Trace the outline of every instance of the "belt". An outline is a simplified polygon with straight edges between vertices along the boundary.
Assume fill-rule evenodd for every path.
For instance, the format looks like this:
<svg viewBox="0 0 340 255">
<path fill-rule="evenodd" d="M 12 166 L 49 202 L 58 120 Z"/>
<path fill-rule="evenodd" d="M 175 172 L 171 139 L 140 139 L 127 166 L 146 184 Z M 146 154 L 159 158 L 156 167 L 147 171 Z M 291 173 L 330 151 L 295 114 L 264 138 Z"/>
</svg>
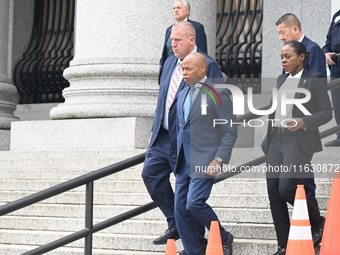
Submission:
<svg viewBox="0 0 340 255">
<path fill-rule="evenodd" d="M 276 132 L 281 133 L 287 133 L 290 132 L 288 133 L 293 132 L 288 129 L 289 128 L 277 127 L 273 127 L 272 129 L 272 133 L 276 131 Z"/>
</svg>

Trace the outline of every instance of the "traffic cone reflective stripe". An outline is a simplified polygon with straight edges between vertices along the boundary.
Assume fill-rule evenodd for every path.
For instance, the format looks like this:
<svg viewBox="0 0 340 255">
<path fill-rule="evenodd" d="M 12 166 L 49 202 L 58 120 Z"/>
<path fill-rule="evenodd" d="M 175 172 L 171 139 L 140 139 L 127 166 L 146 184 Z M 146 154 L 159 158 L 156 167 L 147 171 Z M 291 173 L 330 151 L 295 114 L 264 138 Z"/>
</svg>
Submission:
<svg viewBox="0 0 340 255">
<path fill-rule="evenodd" d="M 304 189 L 304 185 L 297 185 L 297 188 L 295 197 L 293 210 L 290 229 L 289 234 L 287 246 L 286 255 L 314 255 L 315 253 L 312 237 L 307 205 L 306 198 L 305 190 Z"/>
<path fill-rule="evenodd" d="M 176 249 L 175 240 L 173 239 L 167 239 L 167 241 L 165 255 L 177 255 L 176 253 Z"/>
<path fill-rule="evenodd" d="M 310 223 L 308 214 L 308 210 L 306 201 L 306 197 L 304 198 L 296 198 L 295 196 L 294 204 L 294 208 L 296 207 L 300 209 L 298 210 L 293 210 L 291 225 L 293 222 L 293 225 L 297 224 L 301 224 L 304 226 L 310 226 Z M 299 193 L 302 193 L 300 192 L 296 191 Z M 304 193 L 304 188 L 303 191 Z M 299 221 L 301 222 L 298 222 Z"/>
<path fill-rule="evenodd" d="M 339 243 L 340 229 L 340 173 L 338 169 L 334 174 L 328 205 L 325 224 L 323 234 L 322 240 L 321 244 L 320 255 L 340 255 Z"/>
<path fill-rule="evenodd" d="M 311 228 L 310 226 L 295 226 L 291 225 L 290 227 L 289 238 L 291 240 L 308 240 L 312 239 Z"/>
<path fill-rule="evenodd" d="M 212 221 L 211 223 L 209 236 L 208 239 L 207 247 L 206 251 L 206 255 L 223 255 L 223 250 L 221 237 L 220 232 L 220 226 L 218 221 Z"/>
</svg>

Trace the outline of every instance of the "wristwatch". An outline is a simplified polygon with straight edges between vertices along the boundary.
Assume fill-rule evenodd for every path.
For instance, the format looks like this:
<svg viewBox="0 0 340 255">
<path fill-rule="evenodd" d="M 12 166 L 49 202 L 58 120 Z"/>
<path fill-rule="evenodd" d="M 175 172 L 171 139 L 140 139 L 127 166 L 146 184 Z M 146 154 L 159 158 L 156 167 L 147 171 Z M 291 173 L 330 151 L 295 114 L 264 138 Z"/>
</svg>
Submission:
<svg viewBox="0 0 340 255">
<path fill-rule="evenodd" d="M 215 157 L 215 161 L 216 160 L 220 163 L 222 164 L 223 163 L 223 159 L 219 157 Z"/>
</svg>

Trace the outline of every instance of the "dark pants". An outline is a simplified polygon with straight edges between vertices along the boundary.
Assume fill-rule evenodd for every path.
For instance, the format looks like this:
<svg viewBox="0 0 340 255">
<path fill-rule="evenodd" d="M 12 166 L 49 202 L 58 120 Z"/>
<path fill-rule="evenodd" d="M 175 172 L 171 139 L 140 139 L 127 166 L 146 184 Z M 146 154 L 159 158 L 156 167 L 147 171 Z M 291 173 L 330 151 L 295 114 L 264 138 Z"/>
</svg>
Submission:
<svg viewBox="0 0 340 255">
<path fill-rule="evenodd" d="M 212 209 L 206 202 L 210 195 L 214 180 L 214 178 L 205 177 L 205 173 L 201 174 L 203 178 L 190 178 L 190 169 L 184 159 L 177 173 L 176 177 L 175 200 L 175 215 L 177 227 L 185 250 L 187 255 L 198 255 L 202 249 L 205 249 L 207 242 L 204 236 L 204 228 L 210 229 L 211 221 L 218 221 L 218 217 Z M 226 237 L 226 232 L 220 224 L 221 239 L 224 240 Z"/>
<path fill-rule="evenodd" d="M 318 203 L 317 201 L 315 192 L 316 186 L 314 179 L 314 173 L 311 171 L 307 173 L 306 172 L 302 182 L 305 186 L 306 195 L 318 208 Z M 261 147 L 264 153 L 267 155 L 268 151 L 267 144 L 267 136 L 266 136 L 263 141 L 261 145 Z M 312 163 L 309 163 L 310 167 L 312 167 L 311 164 Z"/>
<path fill-rule="evenodd" d="M 279 133 L 275 131 L 270 144 L 267 156 L 267 187 L 271 211 L 277 236 L 278 244 L 280 246 L 286 247 L 288 239 L 290 224 L 290 220 L 288 211 L 287 202 L 293 205 L 294 203 L 296 189 L 298 184 L 302 184 L 302 181 L 305 175 L 305 169 L 304 167 L 309 165 L 312 158 L 313 154 L 308 154 L 303 151 L 299 142 L 298 135 L 296 132 Z M 310 222 L 312 227 L 317 227 L 320 222 L 320 212 L 318 207 L 307 197 L 307 203 Z M 300 133 L 304 131 L 296 131 Z"/>
<path fill-rule="evenodd" d="M 333 104 L 334 117 L 337 125 L 340 125 L 340 87 L 332 90 L 331 89 L 332 106 Z M 340 63 L 337 63 L 337 65 L 332 65 L 331 68 L 331 73 L 330 75 L 332 80 L 340 78 Z M 340 140 L 340 132 L 338 132 L 337 135 L 337 139 Z"/>
<path fill-rule="evenodd" d="M 166 130 L 162 129 L 153 145 L 154 146 L 149 147 L 146 153 L 145 157 L 144 166 L 142 172 L 142 177 L 145 185 L 152 199 L 156 203 L 167 219 L 169 229 L 170 228 L 175 228 L 176 226 L 174 215 L 174 193 L 169 179 L 174 167 L 175 161 L 175 155 L 169 155 L 170 145 L 168 133 Z"/>
</svg>

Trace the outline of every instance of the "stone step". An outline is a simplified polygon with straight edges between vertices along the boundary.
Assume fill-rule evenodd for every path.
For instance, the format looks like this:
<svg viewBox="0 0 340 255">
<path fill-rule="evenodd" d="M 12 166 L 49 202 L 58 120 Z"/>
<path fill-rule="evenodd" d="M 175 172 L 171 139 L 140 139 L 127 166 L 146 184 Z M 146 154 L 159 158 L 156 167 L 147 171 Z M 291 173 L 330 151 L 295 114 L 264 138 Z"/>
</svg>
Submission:
<svg viewBox="0 0 340 255">
<path fill-rule="evenodd" d="M 143 150 L 113 151 L 80 151 L 58 152 L 0 152 L 0 169 L 2 176 L 0 183 L 0 203 L 3 204 L 33 193 L 106 166 L 143 152 Z M 265 176 L 262 172 L 254 177 L 254 173 L 243 173 L 234 177 L 216 184 L 208 202 L 215 210 L 220 219 L 223 226 L 235 235 L 234 255 L 265 254 L 272 254 L 276 249 L 275 233 L 273 227 L 266 190 Z M 52 241 L 78 230 L 84 228 L 84 186 L 63 194 L 1 217 L 0 218 L 0 254 L 20 254 L 44 243 Z M 132 254 L 137 255 L 150 254 L 164 254 L 165 246 L 152 246 L 152 240 L 162 234 L 167 227 L 163 214 L 157 208 L 148 212 L 116 225 L 95 234 L 94 243 L 95 250 L 93 254 Z M 150 202 L 150 198 L 141 179 L 142 164 L 95 182 L 95 194 L 94 219 L 95 223 L 109 218 Z M 327 205 L 331 181 L 331 173 L 326 176 L 316 173 L 318 200 L 324 216 Z M 259 148 L 234 149 L 231 165 L 236 166 L 263 155 Z M 50 253 L 58 255 L 83 254 L 83 239 Z M 325 152 L 315 154 L 313 161 L 322 164 L 333 162 L 337 159 L 339 151 L 326 148 Z M 177 244 L 178 251 L 182 248 L 179 240 Z M 172 182 L 176 179 L 172 176 Z"/>
<path fill-rule="evenodd" d="M 73 205 L 45 205 L 41 204 L 39 205 L 34 205 L 27 208 L 16 211 L 5 216 L 0 217 L 0 221 L 5 221 L 1 218 L 9 217 L 22 218 L 22 219 L 31 218 L 35 219 L 41 217 L 44 222 L 56 222 L 64 220 L 74 219 L 77 223 L 80 219 L 84 219 L 84 214 L 85 210 L 84 207 Z M 239 223 L 250 224 L 267 224 L 272 223 L 272 220 L 269 208 L 261 209 L 233 208 L 213 208 L 221 221 L 227 224 L 235 224 Z M 134 208 L 135 207 L 105 206 L 94 206 L 94 219 L 102 221 L 114 217 Z M 166 228 L 164 216 L 158 208 L 156 208 L 145 213 L 132 218 L 132 220 L 144 222 L 155 221 L 155 224 L 161 224 L 162 229 Z M 7 222 L 3 222 L 3 225 L 10 227 L 17 223 L 12 221 Z M 64 228 L 61 226 L 56 226 L 52 225 L 51 228 L 56 227 Z M 325 214 L 325 210 L 321 210 L 321 214 Z M 84 226 L 80 223 L 80 227 Z"/>
<path fill-rule="evenodd" d="M 65 152 L 22 152 L 24 156 L 17 152 L 0 152 L 0 170 L 2 174 L 2 180 L 58 180 L 63 181 L 71 179 L 118 162 L 129 157 L 131 157 L 143 152 L 143 150 L 132 150 L 127 153 L 123 153 L 119 151 L 111 151 L 107 152 L 101 151 L 97 151 Z M 320 168 L 326 166 L 328 169 L 327 174 L 316 172 L 315 179 L 322 178 L 332 179 L 334 170 L 340 167 L 336 160 L 340 152 L 340 148 L 324 148 L 324 152 L 316 153 L 311 163 L 315 164 Z M 233 167 L 238 166 L 255 158 L 262 156 L 261 148 L 245 148 L 241 149 L 237 148 L 234 150 L 230 165 Z M 134 180 L 136 181 L 141 180 L 142 163 L 132 168 L 127 171 L 123 171 L 105 178 L 108 180 Z M 258 177 L 265 178 L 264 174 L 243 173 L 236 176 L 239 178 L 251 178 Z"/>
<path fill-rule="evenodd" d="M 222 194 L 228 191 L 229 194 L 251 194 L 255 195 L 266 194 L 266 184 L 264 180 L 259 178 L 257 179 L 240 178 L 236 179 L 232 178 L 221 182 L 215 185 L 214 186 L 212 193 Z M 95 182 L 94 188 L 95 192 L 118 193 L 148 193 L 142 180 L 136 181 L 101 181 L 99 180 Z M 42 182 L 41 180 L 0 180 L 0 192 L 5 191 L 20 191 L 37 192 L 52 187 L 64 181 L 60 181 L 47 180 Z M 317 187 L 317 195 L 329 196 L 331 184 L 330 180 L 316 179 Z M 86 190 L 83 186 L 76 190 L 82 191 Z M 172 178 L 172 185 L 174 185 L 174 178 Z"/>
<path fill-rule="evenodd" d="M 1 229 L 6 230 L 18 230 L 48 231 L 75 232 L 84 228 L 84 219 L 76 218 L 60 218 L 38 217 L 31 217 L 5 216 L 0 218 Z M 237 221 L 229 214 L 228 222 L 223 221 L 223 217 L 220 217 L 222 225 L 233 234 L 235 238 L 242 238 L 266 240 L 271 240 L 275 239 L 274 233 L 274 228 L 270 218 L 269 211 L 266 211 L 263 215 L 261 223 L 252 223 L 252 219 L 247 222 Z M 101 233 L 122 234 L 136 234 L 136 232 L 141 233 L 146 236 L 151 236 L 155 238 L 162 234 L 167 227 L 165 219 L 155 220 L 151 220 L 131 219 L 108 228 L 101 231 Z M 101 220 L 94 220 L 94 224 L 99 223 Z"/>
<path fill-rule="evenodd" d="M 93 249 L 92 252 L 93 255 L 164 255 L 164 252 L 154 252 L 150 251 L 146 252 L 136 251 L 111 250 L 98 249 Z M 0 243 L 0 247 L 1 255 L 18 255 L 32 250 L 38 246 L 18 245 L 1 245 Z M 62 247 L 50 252 L 44 253 L 44 255 L 84 255 L 84 249 L 82 248 L 66 248 Z"/>
<path fill-rule="evenodd" d="M 268 198 L 266 194 L 260 195 L 248 195 L 226 194 L 220 193 L 218 194 L 212 193 L 208 202 L 213 208 L 268 208 Z M 114 194 L 110 193 L 99 193 L 94 195 L 94 201 L 95 205 L 105 205 L 109 204 L 116 205 L 133 205 L 138 206 L 149 203 L 151 201 L 149 195 L 146 193 L 118 193 Z M 71 191 L 45 200 L 40 203 L 49 204 L 83 204 L 85 200 L 84 192 Z M 30 192 L 16 191 L 3 191 L 1 194 L 1 202 L 6 203 L 25 197 L 33 193 Z M 318 202 L 321 209 L 327 208 L 328 196 L 318 196 Z"/>
<path fill-rule="evenodd" d="M 98 169 L 115 163 L 120 161 L 140 154 L 146 151 L 143 149 L 129 149 L 127 150 L 81 150 L 59 151 L 0 151 L 0 162 L 1 160 L 0 170 L 13 169 L 27 170 L 48 169 L 55 169 L 62 170 L 66 169 L 73 170 L 77 170 Z M 233 151 L 230 164 L 234 166 L 237 166 L 264 155 L 260 147 L 255 147 L 253 148 L 234 148 Z M 312 161 L 317 162 L 324 161 L 321 159 L 328 159 L 321 163 L 338 163 L 333 159 L 336 159 L 340 151 L 340 148 L 336 147 L 324 147 L 322 152 L 315 153 Z"/>
<path fill-rule="evenodd" d="M 157 252 L 164 255 L 165 249 L 165 245 L 153 245 L 152 243 L 153 237 L 141 235 L 108 234 L 100 234 L 96 233 L 93 238 L 93 247 L 94 249 L 121 251 L 125 251 L 127 255 L 129 251 L 132 252 L 136 251 L 143 252 L 150 252 Z M 6 244 L 10 244 L 16 246 L 20 245 L 33 246 L 41 245 L 62 237 L 70 233 L 67 232 L 60 233 L 45 231 L 20 231 L 20 233 L 16 233 L 14 231 L 0 230 L 0 238 Z M 272 240 L 265 240 L 241 239 L 235 238 L 233 246 L 235 255 L 248 254 L 269 254 L 276 249 L 276 241 Z M 83 240 L 79 240 L 65 246 L 65 248 L 83 248 Z M 179 251 L 183 249 L 179 239 L 176 243 L 177 249 Z M 20 238 L 17 237 L 20 234 Z"/>
<path fill-rule="evenodd" d="M 272 241 L 268 242 L 258 241 L 254 241 L 246 239 L 236 239 L 233 245 L 233 255 L 257 255 L 270 254 L 277 250 L 276 243 Z M 165 252 L 165 246 L 161 246 L 164 247 L 161 252 L 153 251 L 137 251 L 104 249 L 93 249 L 93 255 L 150 255 L 164 255 Z M 0 250 L 2 255 L 18 255 L 36 248 L 36 246 L 18 245 L 0 245 Z M 50 255 L 84 255 L 84 248 L 67 248 L 63 247 L 53 251 L 43 254 Z M 176 246 L 177 252 L 181 251 L 182 249 L 181 245 L 179 245 L 177 240 Z"/>
</svg>

